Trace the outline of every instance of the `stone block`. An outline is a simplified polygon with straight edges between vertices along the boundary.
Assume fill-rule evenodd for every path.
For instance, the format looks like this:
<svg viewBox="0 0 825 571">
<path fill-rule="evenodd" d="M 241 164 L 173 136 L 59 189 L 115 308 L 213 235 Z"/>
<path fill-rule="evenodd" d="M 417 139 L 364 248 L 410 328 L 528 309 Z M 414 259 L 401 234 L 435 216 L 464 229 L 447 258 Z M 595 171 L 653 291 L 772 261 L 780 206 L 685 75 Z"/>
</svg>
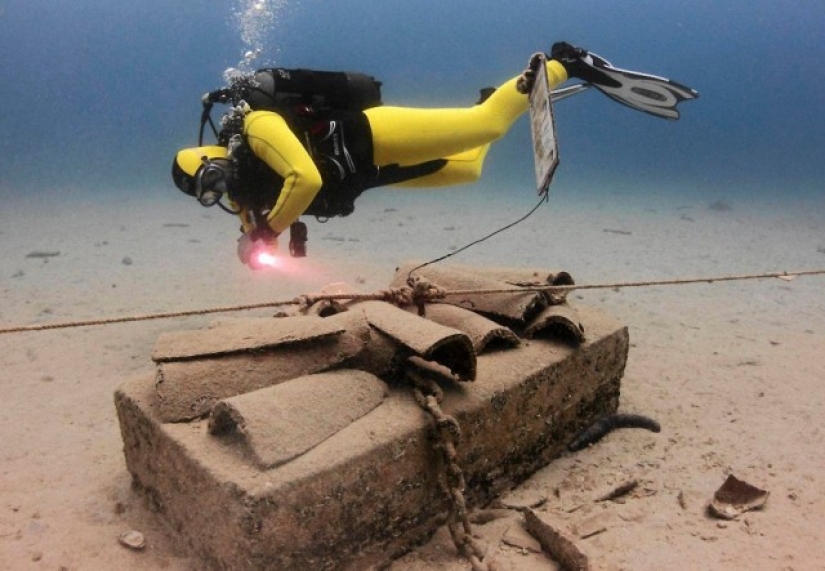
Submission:
<svg viewBox="0 0 825 571">
<path fill-rule="evenodd" d="M 390 390 L 380 405 L 301 455 L 274 468 L 262 469 L 233 438 L 210 435 L 206 417 L 179 423 L 161 422 L 154 376 L 127 381 L 114 394 L 127 464 L 137 488 L 178 538 L 211 569 L 365 569 L 381 565 L 426 539 L 443 523 L 451 505 L 439 485 L 438 453 L 434 452 L 432 419 L 418 406 L 403 379 L 384 378 Z M 441 383 L 445 393 L 442 408 L 462 426 L 457 458 L 465 473 L 468 505 L 480 506 L 514 486 L 563 453 L 575 434 L 597 417 L 616 410 L 629 346 L 627 329 L 607 315 L 587 307 L 578 307 L 578 318 L 588 337 L 579 346 L 542 338 L 521 341 L 516 347 L 492 351 L 478 356 L 474 383 Z"/>
</svg>

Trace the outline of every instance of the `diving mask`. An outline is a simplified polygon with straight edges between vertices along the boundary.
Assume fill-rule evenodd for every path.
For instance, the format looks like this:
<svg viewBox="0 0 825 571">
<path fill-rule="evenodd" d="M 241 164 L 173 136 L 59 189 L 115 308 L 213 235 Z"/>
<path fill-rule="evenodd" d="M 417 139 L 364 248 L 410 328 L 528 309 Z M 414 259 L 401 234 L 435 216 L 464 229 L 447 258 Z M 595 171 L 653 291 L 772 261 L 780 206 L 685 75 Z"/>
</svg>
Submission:
<svg viewBox="0 0 825 571">
<path fill-rule="evenodd" d="M 223 195 L 228 192 L 229 162 L 224 159 L 208 159 L 204 157 L 203 164 L 199 169 L 195 177 L 195 195 L 202 206 L 209 207 L 219 203 Z"/>
</svg>

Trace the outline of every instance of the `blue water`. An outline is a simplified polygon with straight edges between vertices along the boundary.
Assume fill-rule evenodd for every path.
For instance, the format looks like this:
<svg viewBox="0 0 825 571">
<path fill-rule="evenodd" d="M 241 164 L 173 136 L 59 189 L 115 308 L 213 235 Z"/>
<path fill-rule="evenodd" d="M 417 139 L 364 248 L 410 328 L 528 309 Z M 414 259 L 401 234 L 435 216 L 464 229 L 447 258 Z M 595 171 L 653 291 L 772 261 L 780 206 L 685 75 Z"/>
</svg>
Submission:
<svg viewBox="0 0 825 571">
<path fill-rule="evenodd" d="M 682 105 L 683 118 L 674 124 L 626 109 L 593 91 L 558 104 L 557 116 L 562 162 L 554 189 L 585 188 L 594 193 L 613 188 L 746 200 L 753 195 L 821 196 L 825 187 L 825 72 L 821 30 L 825 28 L 825 4 L 820 0 L 773 1 L 765 0 L 606 1 L 430 0 L 281 1 L 261 40 L 262 53 L 254 64 L 365 71 L 383 79 L 385 102 L 401 105 L 463 106 L 473 103 L 480 87 L 496 84 L 520 72 L 533 50 L 547 50 L 552 42 L 563 39 L 597 52 L 618 66 L 668 76 L 699 90 L 701 99 Z M 232 15 L 247 2 L 123 0 L 0 1 L 0 97 L 2 101 L 0 195 L 10 198 L 21 192 L 64 193 L 74 188 L 107 193 L 136 189 L 161 196 L 178 191 L 169 182 L 169 168 L 176 149 L 196 143 L 201 94 L 220 86 L 224 69 L 238 65 L 246 49 L 238 19 Z M 490 154 L 481 186 L 517 191 L 534 186 L 528 124 L 522 120 Z"/>
</svg>

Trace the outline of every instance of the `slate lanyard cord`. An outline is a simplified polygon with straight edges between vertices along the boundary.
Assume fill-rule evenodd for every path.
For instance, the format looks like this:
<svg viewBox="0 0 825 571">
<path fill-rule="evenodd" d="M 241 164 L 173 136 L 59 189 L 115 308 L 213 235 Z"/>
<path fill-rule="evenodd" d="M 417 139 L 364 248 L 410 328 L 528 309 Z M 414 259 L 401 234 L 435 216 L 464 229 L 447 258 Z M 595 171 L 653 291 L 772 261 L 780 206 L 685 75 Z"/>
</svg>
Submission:
<svg viewBox="0 0 825 571">
<path fill-rule="evenodd" d="M 483 242 L 498 234 L 503 232 L 517 225 L 525 220 L 533 214 L 541 205 L 549 200 L 549 196 L 546 192 L 541 197 L 538 203 L 526 214 L 517 220 L 506 225 L 481 238 L 478 239 L 454 251 L 442 256 L 424 263 L 410 270 L 407 277 L 408 284 L 412 278 L 412 274 L 418 270 L 427 266 L 440 262 L 464 251 L 475 245 Z"/>
</svg>

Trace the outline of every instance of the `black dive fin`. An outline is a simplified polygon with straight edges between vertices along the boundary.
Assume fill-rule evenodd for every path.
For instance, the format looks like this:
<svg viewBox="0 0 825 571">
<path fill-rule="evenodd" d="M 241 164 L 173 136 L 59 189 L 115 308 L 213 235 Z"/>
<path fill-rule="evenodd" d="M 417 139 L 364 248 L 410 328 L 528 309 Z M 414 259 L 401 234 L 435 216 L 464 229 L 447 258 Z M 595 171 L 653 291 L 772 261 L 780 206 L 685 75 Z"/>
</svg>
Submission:
<svg viewBox="0 0 825 571">
<path fill-rule="evenodd" d="M 688 87 L 663 77 L 617 68 L 596 54 L 590 52 L 582 58 L 582 63 L 593 68 L 591 84 L 609 97 L 620 103 L 635 109 L 660 117 L 676 121 L 681 116 L 676 106 L 681 102 L 698 98 L 698 92 Z"/>
</svg>

